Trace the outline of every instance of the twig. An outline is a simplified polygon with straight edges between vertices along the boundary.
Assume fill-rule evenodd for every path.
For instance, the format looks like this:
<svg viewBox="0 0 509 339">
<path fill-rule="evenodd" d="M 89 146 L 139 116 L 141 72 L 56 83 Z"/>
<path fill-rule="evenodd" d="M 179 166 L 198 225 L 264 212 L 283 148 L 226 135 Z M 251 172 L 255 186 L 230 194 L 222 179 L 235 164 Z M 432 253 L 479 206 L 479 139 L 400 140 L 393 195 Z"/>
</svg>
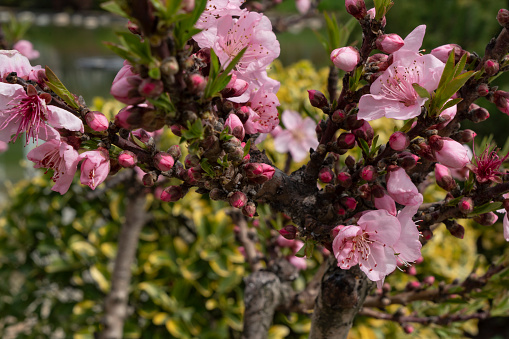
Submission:
<svg viewBox="0 0 509 339">
<path fill-rule="evenodd" d="M 261 270 L 262 266 L 257 253 L 254 242 L 249 238 L 248 231 L 248 227 L 246 219 L 240 211 L 231 209 L 228 213 L 232 219 L 233 223 L 239 227 L 239 239 L 244 247 L 247 262 L 250 266 L 252 271 L 255 272 Z"/>
</svg>

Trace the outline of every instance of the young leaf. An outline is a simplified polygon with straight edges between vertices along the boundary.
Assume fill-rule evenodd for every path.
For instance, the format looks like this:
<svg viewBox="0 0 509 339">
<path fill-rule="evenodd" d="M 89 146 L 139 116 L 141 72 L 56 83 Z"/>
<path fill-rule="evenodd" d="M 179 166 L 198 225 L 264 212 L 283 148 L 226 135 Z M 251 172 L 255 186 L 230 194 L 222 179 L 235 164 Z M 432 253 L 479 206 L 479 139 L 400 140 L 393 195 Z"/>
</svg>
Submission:
<svg viewBox="0 0 509 339">
<path fill-rule="evenodd" d="M 430 99 L 431 97 L 428 91 L 423 87 L 416 83 L 413 83 L 412 85 L 414 89 L 421 98 L 426 98 Z"/>
<path fill-rule="evenodd" d="M 251 139 L 249 139 L 246 143 L 244 148 L 244 152 L 243 154 L 244 158 L 249 152 L 251 147 Z"/>
<path fill-rule="evenodd" d="M 489 202 L 487 203 L 482 205 L 474 208 L 474 210 L 469 214 L 466 216 L 470 217 L 495 211 L 501 207 L 502 206 L 502 202 Z"/>
<path fill-rule="evenodd" d="M 71 92 L 70 93 L 60 80 L 50 68 L 46 66 L 45 70 L 48 80 L 46 83 L 50 89 L 54 92 L 67 103 L 67 104 L 76 109 L 80 106 L 77 104 L 75 99 Z"/>
<path fill-rule="evenodd" d="M 114 14 L 116 14 L 125 18 L 130 19 L 130 16 L 124 11 L 121 8 L 115 1 L 106 1 L 108 2 L 101 3 L 100 6 L 101 8 Z"/>
</svg>

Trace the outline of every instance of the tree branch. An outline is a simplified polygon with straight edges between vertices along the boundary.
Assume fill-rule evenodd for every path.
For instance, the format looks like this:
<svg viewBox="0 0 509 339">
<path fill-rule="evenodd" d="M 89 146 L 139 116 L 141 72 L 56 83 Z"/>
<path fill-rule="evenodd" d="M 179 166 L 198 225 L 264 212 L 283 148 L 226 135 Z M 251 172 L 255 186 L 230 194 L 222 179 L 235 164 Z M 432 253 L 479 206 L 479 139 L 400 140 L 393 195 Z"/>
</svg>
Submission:
<svg viewBox="0 0 509 339">
<path fill-rule="evenodd" d="M 118 248 L 113 270 L 111 288 L 105 302 L 104 330 L 99 336 L 100 339 L 122 339 L 124 323 L 127 316 L 127 308 L 131 275 L 131 267 L 134 261 L 139 239 L 139 235 L 146 219 L 146 214 L 144 208 L 145 199 L 146 197 L 142 186 L 133 177 L 132 182 L 132 186 L 127 190 L 126 218 L 125 222 L 121 227 L 118 242 Z"/>
</svg>

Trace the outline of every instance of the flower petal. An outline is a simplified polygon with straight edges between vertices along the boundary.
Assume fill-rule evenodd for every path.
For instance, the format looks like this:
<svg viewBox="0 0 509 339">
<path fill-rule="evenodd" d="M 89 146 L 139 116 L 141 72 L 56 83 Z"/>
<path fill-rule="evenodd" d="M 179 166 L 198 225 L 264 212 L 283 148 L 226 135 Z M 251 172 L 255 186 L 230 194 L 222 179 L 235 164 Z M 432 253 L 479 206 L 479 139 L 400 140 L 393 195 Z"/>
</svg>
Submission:
<svg viewBox="0 0 509 339">
<path fill-rule="evenodd" d="M 72 131 L 77 131 L 84 132 L 84 127 L 82 121 L 77 117 L 71 113 L 65 110 L 58 107 L 51 105 L 47 105 L 48 115 L 48 123 L 56 128 L 63 128 Z"/>
</svg>

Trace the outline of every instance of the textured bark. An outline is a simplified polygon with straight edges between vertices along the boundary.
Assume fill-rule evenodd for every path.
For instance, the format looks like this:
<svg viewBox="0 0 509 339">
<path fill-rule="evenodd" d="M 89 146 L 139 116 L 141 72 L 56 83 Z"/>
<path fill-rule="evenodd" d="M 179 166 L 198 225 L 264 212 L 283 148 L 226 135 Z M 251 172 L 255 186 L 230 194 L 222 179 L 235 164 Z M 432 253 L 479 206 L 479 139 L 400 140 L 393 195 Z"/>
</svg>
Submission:
<svg viewBox="0 0 509 339">
<path fill-rule="evenodd" d="M 127 202 L 125 215 L 126 219 L 121 228 L 118 241 L 118 249 L 114 265 L 111 284 L 111 289 L 105 302 L 104 331 L 100 333 L 99 338 L 104 339 L 121 339 L 123 335 L 124 322 L 127 315 L 127 307 L 129 295 L 129 289 L 131 277 L 131 267 L 134 261 L 139 239 L 139 235 L 146 219 L 146 215 L 144 210 L 145 194 L 139 184 L 133 181 L 133 186 L 130 187 L 127 193 Z"/>
<path fill-rule="evenodd" d="M 322 283 L 320 292 L 316 300 L 312 320 L 312 325 L 309 338 L 314 339 L 339 339 L 346 338 L 356 316 L 362 306 L 372 284 L 357 265 L 349 270 L 343 270 L 338 267 L 334 258 L 330 257 L 328 263 L 328 268 L 322 279 Z"/>
<path fill-rule="evenodd" d="M 267 338 L 269 329 L 272 323 L 275 310 L 281 299 L 281 283 L 276 274 L 268 271 L 256 271 L 244 280 L 246 284 L 244 299 L 245 304 L 244 321 L 244 325 L 242 339 L 260 339 Z"/>
</svg>

